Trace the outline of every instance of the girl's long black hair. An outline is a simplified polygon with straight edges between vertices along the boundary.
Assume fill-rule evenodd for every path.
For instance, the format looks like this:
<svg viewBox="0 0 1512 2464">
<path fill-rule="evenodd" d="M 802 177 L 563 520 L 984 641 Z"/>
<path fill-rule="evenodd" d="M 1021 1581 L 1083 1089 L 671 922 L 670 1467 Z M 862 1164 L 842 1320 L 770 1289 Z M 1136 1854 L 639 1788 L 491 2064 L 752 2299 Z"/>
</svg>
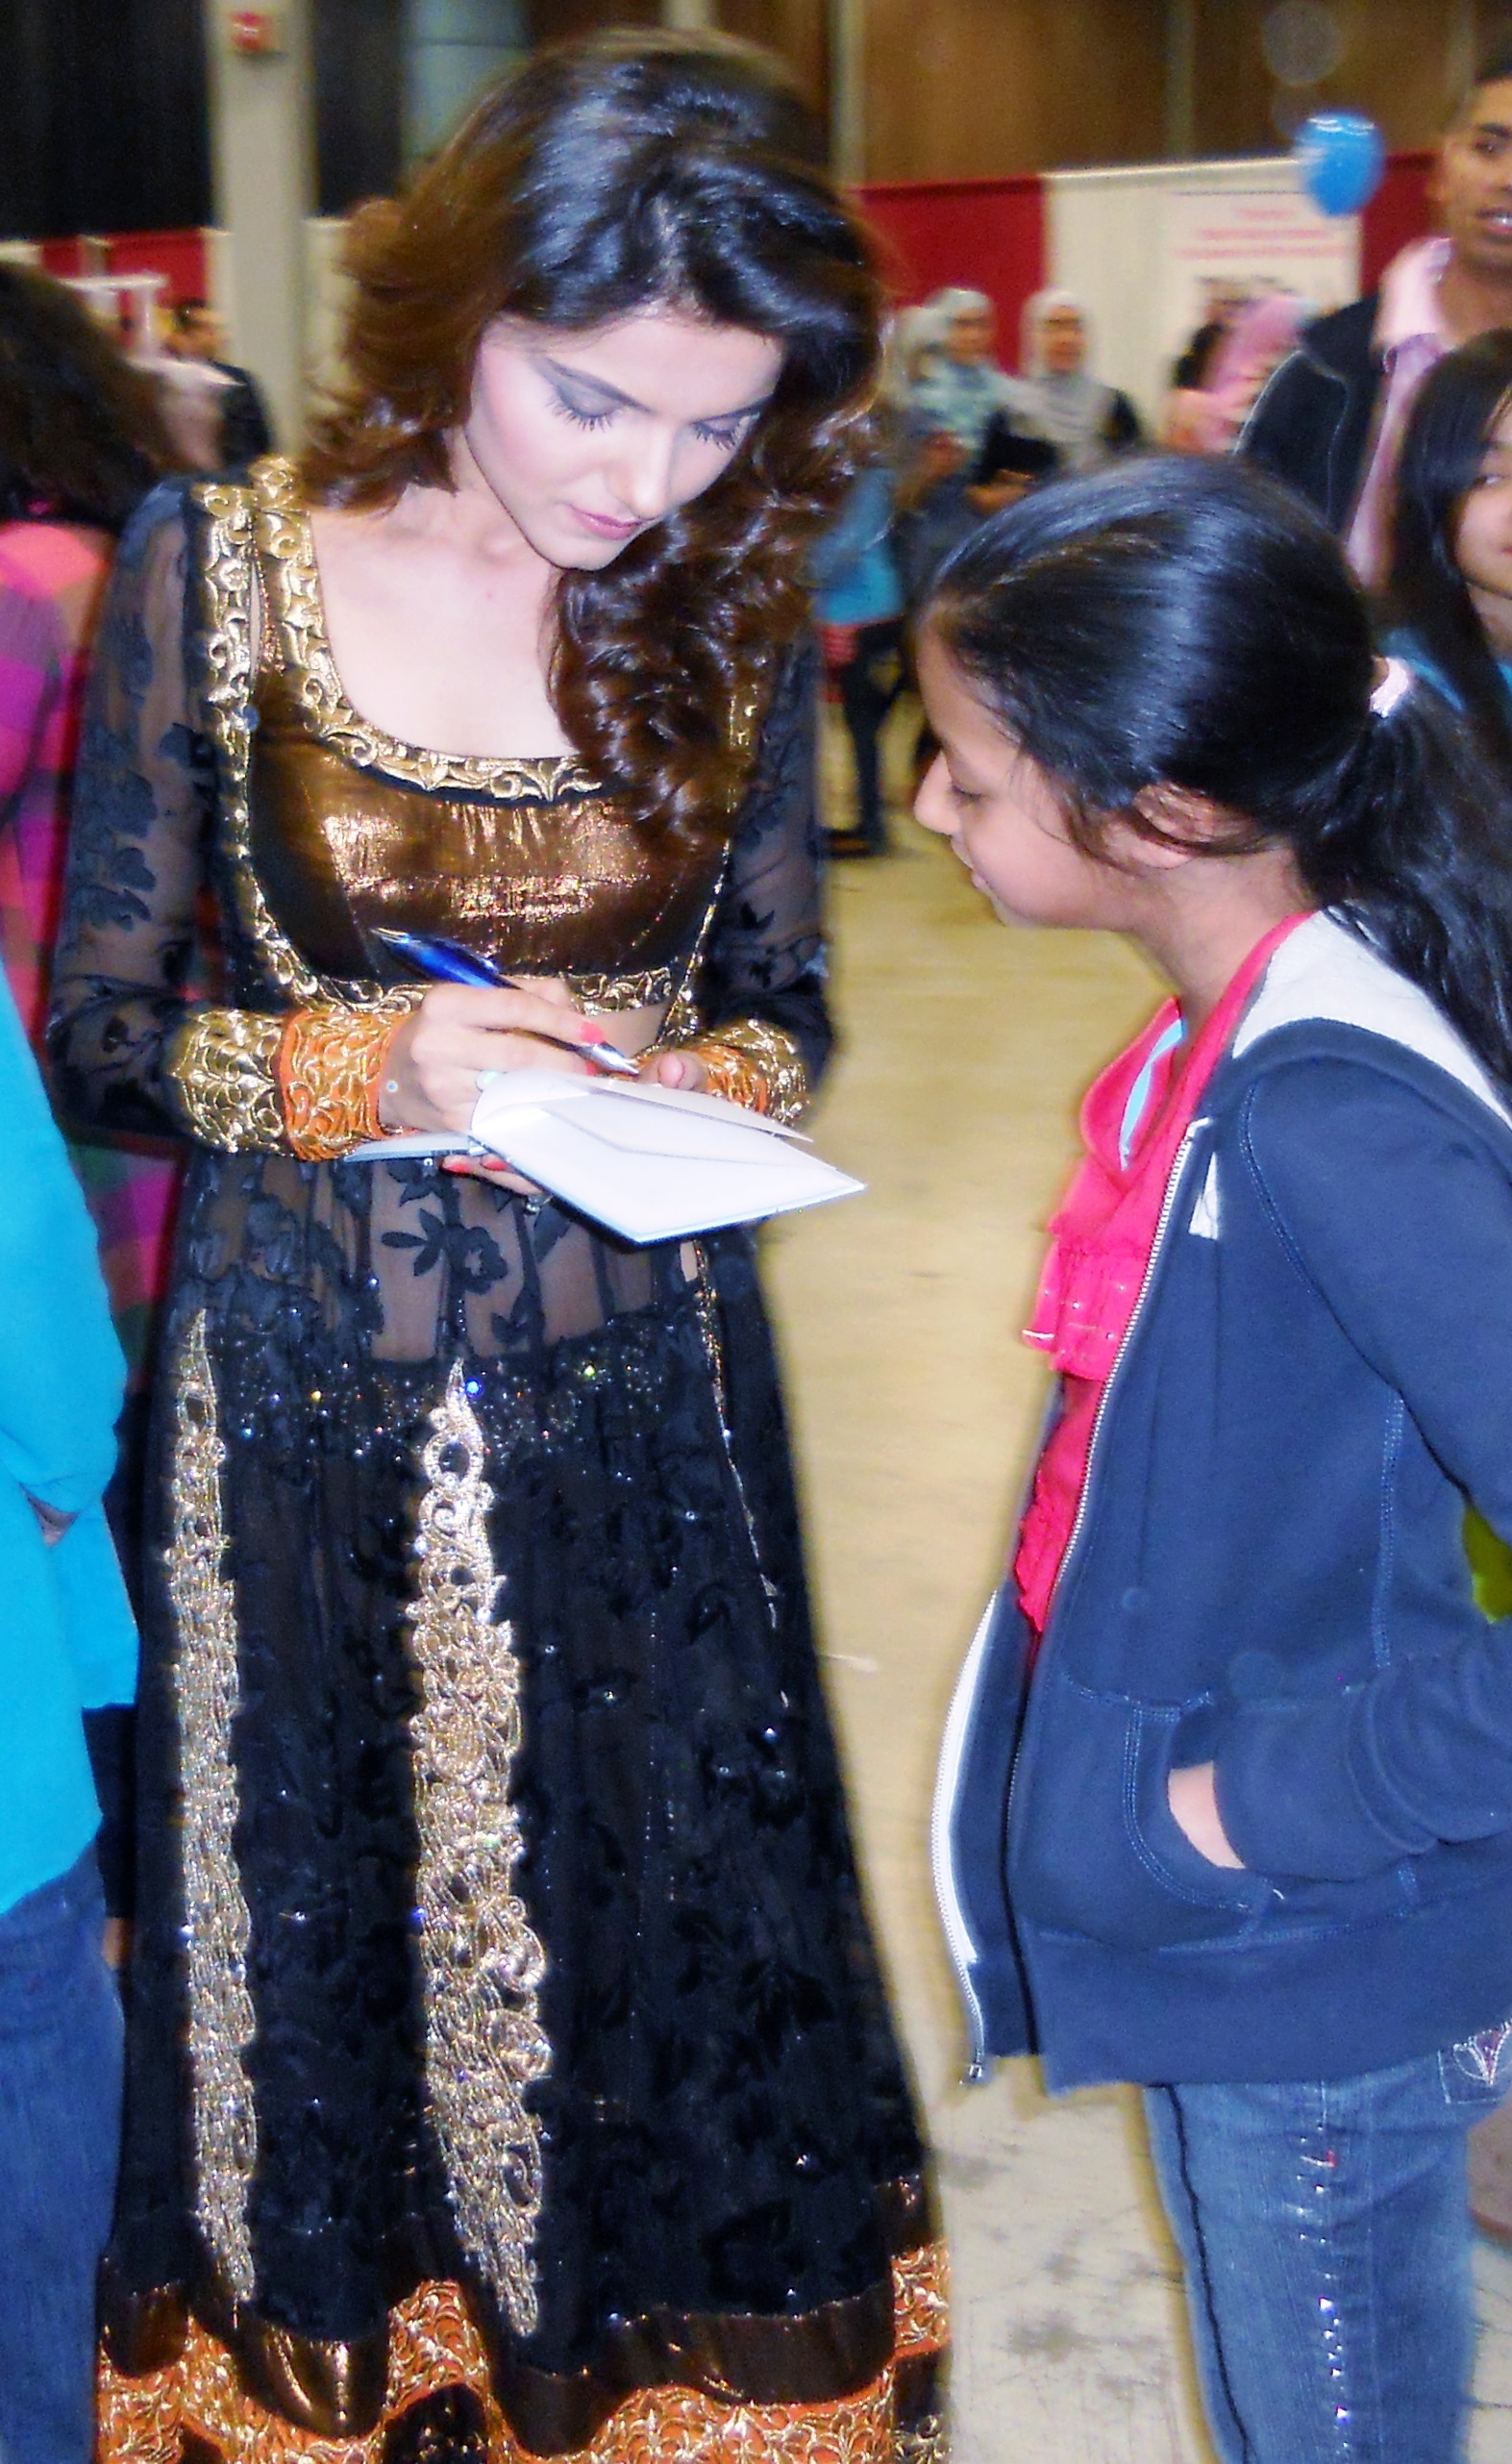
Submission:
<svg viewBox="0 0 1512 2464">
<path fill-rule="evenodd" d="M 1428 376 L 1416 401 L 1402 438 L 1392 531 L 1387 605 L 1391 621 L 1412 633 L 1463 709 L 1488 756 L 1512 779 L 1512 704 L 1457 561 L 1457 533 L 1466 496 L 1475 484 L 1498 421 L 1512 400 L 1512 331 L 1486 334 L 1447 355 Z"/>
<path fill-rule="evenodd" d="M 1168 784 L 1196 793 L 1234 818 L 1230 833 L 1202 850 L 1222 857 L 1285 842 L 1308 889 L 1431 996 L 1500 1085 L 1512 1092 L 1512 800 L 1448 703 L 1420 682 L 1381 716 L 1371 709 L 1377 669 L 1369 612 L 1336 541 L 1295 497 L 1239 463 L 1153 456 L 1138 463 L 1038 491 L 973 533 L 943 567 L 925 619 L 974 692 L 1010 737 L 1059 788 L 1072 835 L 1094 855 L 1113 815 L 1156 840 L 1171 835 L 1135 808 L 1140 792 Z"/>
</svg>

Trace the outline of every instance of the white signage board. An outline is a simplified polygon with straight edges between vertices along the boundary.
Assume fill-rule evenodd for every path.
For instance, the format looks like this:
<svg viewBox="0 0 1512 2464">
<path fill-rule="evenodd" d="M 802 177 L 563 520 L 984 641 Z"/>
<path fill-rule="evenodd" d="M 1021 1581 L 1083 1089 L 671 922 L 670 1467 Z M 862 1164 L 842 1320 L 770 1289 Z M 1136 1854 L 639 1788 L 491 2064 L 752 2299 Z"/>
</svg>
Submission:
<svg viewBox="0 0 1512 2464">
<path fill-rule="evenodd" d="M 1173 358 L 1206 318 L 1215 292 L 1254 295 L 1275 289 L 1294 293 L 1320 312 L 1344 305 L 1357 295 L 1360 254 L 1358 217 L 1326 217 L 1298 186 L 1239 188 L 1228 186 L 1211 190 L 1175 187 L 1164 194 L 1161 260 L 1163 280 L 1162 348 Z"/>
<path fill-rule="evenodd" d="M 1360 232 L 1357 217 L 1329 220 L 1311 207 L 1288 156 L 1240 161 L 1146 165 L 1049 175 L 1046 182 L 1049 279 L 1082 297 L 1092 317 L 1096 372 L 1131 394 L 1149 420 L 1158 418 L 1172 361 L 1202 320 L 1213 287 L 1291 289 L 1323 311 L 1359 294 Z"/>
</svg>

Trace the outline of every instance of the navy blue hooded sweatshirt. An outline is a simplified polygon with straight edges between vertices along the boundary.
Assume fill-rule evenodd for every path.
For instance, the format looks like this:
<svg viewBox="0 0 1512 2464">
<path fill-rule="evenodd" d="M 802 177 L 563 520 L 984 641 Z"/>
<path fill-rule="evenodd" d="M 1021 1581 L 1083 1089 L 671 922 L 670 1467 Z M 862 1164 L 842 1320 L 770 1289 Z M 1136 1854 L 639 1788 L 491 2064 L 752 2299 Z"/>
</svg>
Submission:
<svg viewBox="0 0 1512 2464">
<path fill-rule="evenodd" d="M 950 1716 L 934 1824 L 935 1877 L 979 2070 L 989 2055 L 1039 2051 L 1050 2082 L 1275 2080 L 1350 2076 L 1420 2056 L 1512 2015 L 1512 1621 L 1489 1622 L 1474 1604 L 1461 1531 L 1467 1498 L 1512 1541 L 1512 1116 L 1475 1058 L 1428 999 L 1336 920 L 1315 915 L 1277 952 L 1175 1164 L 1144 1290 L 1103 1397 L 1084 1494 L 1029 1684 L 1025 1624 L 1005 1590 L 984 1617 Z M 1184 1839 L 1166 1804 L 1170 1770 L 1212 1759 L 1224 1829 L 1247 1870 L 1213 1867 Z"/>
</svg>

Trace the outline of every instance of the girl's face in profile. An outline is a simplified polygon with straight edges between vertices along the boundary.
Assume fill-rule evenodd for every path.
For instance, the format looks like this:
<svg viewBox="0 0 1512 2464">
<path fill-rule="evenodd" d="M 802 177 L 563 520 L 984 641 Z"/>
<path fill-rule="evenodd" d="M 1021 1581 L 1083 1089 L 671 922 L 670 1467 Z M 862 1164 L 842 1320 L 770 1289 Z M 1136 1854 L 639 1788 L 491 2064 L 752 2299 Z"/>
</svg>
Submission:
<svg viewBox="0 0 1512 2464">
<path fill-rule="evenodd" d="M 1072 841 L 1056 788 L 1040 768 L 1015 746 L 969 688 L 930 627 L 920 639 L 918 661 L 921 688 L 930 723 L 942 747 L 915 798 L 915 816 L 923 826 L 946 838 L 1002 921 L 1050 926 L 1128 928 L 1131 882 L 1115 864 L 1087 854 Z"/>
<path fill-rule="evenodd" d="M 1512 602 L 1512 405 L 1504 404 L 1489 435 L 1479 473 L 1463 501 L 1455 535 L 1456 561 L 1473 593 L 1483 592 L 1500 602 Z M 1499 631 L 1505 633 L 1510 619 L 1504 610 Z"/>
<path fill-rule="evenodd" d="M 775 387 L 783 356 L 778 341 L 736 327 L 715 324 L 659 306 L 583 334 L 500 319 L 483 337 L 458 462 L 459 484 L 484 485 L 536 553 L 554 566 L 594 570 L 609 564 L 630 540 L 703 492 L 720 476 L 746 438 Z"/>
</svg>

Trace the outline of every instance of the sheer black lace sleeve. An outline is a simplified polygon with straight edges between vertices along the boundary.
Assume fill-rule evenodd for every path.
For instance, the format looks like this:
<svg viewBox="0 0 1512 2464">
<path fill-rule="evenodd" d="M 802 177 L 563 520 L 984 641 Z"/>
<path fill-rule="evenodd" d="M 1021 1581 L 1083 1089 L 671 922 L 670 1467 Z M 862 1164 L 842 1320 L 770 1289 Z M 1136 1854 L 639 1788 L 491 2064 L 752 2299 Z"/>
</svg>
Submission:
<svg viewBox="0 0 1512 2464">
<path fill-rule="evenodd" d="M 123 537 L 97 639 L 77 770 L 65 905 L 57 958 L 51 1041 L 62 1099 L 71 1116 L 108 1129 L 156 1132 L 187 1127 L 166 1059 L 186 1016 L 186 995 L 214 784 L 213 753 L 192 715 L 186 637 L 187 535 L 183 487 L 170 483 L 149 496 Z"/>
<path fill-rule="evenodd" d="M 696 1042 L 713 1060 L 713 1083 L 745 1101 L 740 1083 L 722 1084 L 718 1057 L 731 1053 L 765 1082 L 765 1108 L 781 1117 L 794 1117 L 818 1081 L 833 1039 L 827 1003 L 815 735 L 819 665 L 817 648 L 810 640 L 788 660 L 763 728 L 755 775 L 734 836 L 731 860 L 701 969 L 698 1002 L 705 1028 Z"/>
</svg>

